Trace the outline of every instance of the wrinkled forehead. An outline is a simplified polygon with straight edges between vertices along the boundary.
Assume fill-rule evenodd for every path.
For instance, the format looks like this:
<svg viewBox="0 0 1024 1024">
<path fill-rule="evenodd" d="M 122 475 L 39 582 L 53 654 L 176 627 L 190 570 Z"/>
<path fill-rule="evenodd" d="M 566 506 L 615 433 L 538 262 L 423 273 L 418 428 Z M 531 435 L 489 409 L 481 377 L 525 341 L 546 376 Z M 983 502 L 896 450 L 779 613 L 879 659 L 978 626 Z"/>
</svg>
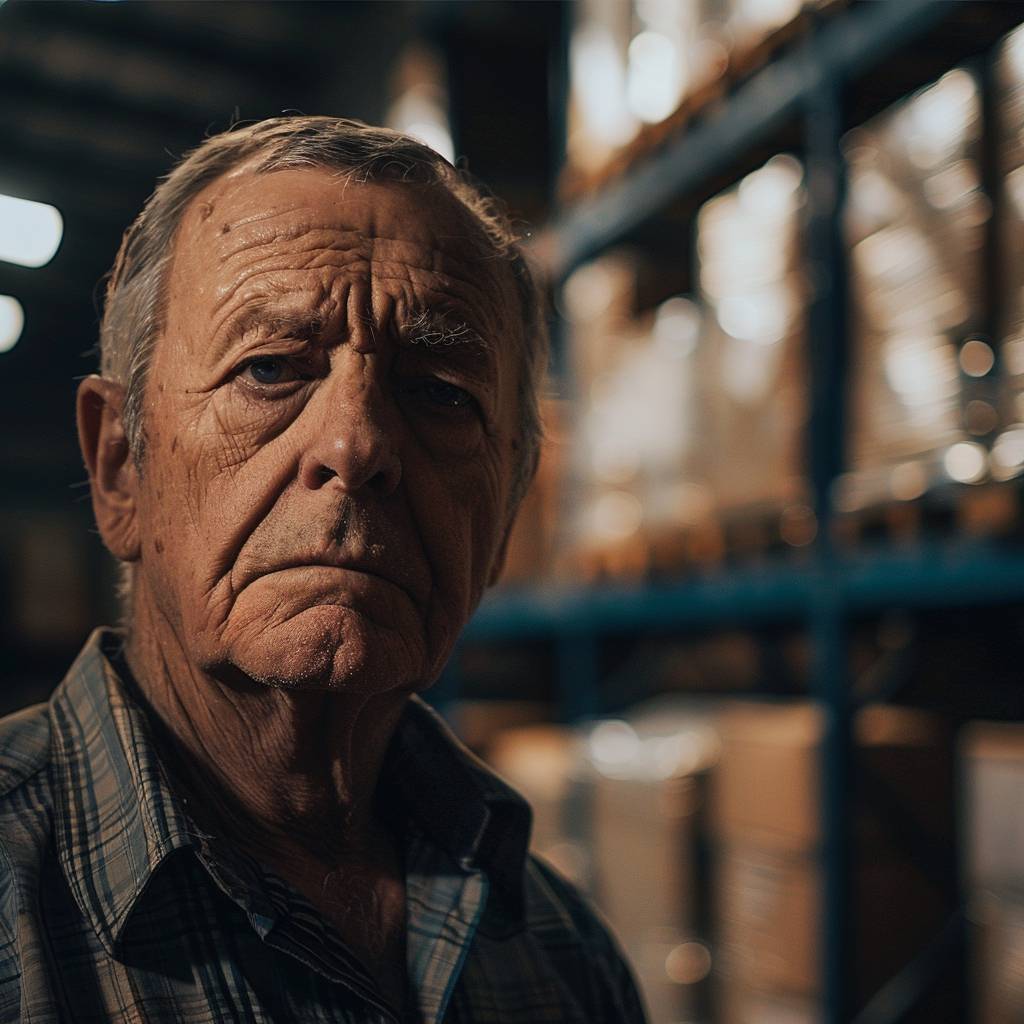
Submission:
<svg viewBox="0 0 1024 1024">
<path fill-rule="evenodd" d="M 496 254 L 495 248 L 473 215 L 441 185 L 389 181 L 358 181 L 349 173 L 315 167 L 259 173 L 245 169 L 230 173 L 208 185 L 188 206 L 176 239 L 173 274 L 192 301 L 217 300 L 212 291 L 230 289 L 282 258 L 315 266 L 319 261 L 335 263 L 346 275 L 374 277 L 400 292 L 412 282 L 440 293 L 448 291 L 504 332 L 518 335 L 521 325 L 515 280 L 507 261 Z"/>
</svg>

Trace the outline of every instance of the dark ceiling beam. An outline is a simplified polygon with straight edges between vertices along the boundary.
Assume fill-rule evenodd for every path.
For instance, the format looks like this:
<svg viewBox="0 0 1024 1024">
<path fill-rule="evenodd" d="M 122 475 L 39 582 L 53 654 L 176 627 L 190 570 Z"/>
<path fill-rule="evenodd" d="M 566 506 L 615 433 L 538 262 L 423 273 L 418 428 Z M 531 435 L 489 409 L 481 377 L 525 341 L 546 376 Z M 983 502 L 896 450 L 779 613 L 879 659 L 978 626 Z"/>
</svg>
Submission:
<svg viewBox="0 0 1024 1024">
<path fill-rule="evenodd" d="M 124 52 L 142 51 L 165 57 L 179 65 L 186 54 L 189 62 L 204 63 L 257 80 L 283 74 L 302 80 L 310 73 L 308 57 L 303 51 L 301 35 L 295 28 L 293 19 L 283 19 L 281 23 L 285 30 L 291 25 L 290 37 L 259 39 L 243 31 L 228 31 L 204 24 L 204 9 L 214 5 L 207 3 L 188 3 L 188 17 L 168 18 L 167 13 L 181 4 L 155 2 L 111 5 L 79 2 L 49 2 L 37 0 L 9 0 L 4 17 L 10 24 L 59 29 L 109 45 L 113 39 Z M 259 14 L 251 5 L 232 5 L 238 13 L 237 25 L 243 27 Z M 287 4 L 298 11 L 307 4 Z"/>
</svg>

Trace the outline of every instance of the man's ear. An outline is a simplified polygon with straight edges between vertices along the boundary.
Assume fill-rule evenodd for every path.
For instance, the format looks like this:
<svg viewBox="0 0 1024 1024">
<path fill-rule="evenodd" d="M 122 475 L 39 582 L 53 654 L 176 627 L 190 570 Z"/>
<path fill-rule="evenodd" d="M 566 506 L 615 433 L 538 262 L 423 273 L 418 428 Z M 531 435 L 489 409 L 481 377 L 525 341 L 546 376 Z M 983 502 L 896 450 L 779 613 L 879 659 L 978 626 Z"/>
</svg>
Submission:
<svg viewBox="0 0 1024 1024">
<path fill-rule="evenodd" d="M 77 421 L 80 445 L 90 480 L 92 501 L 96 523 L 106 546 L 116 558 L 127 563 L 139 558 L 139 537 L 137 508 L 138 492 L 138 473 L 130 451 L 122 420 L 124 387 L 93 374 L 81 381 L 77 394 Z"/>
</svg>

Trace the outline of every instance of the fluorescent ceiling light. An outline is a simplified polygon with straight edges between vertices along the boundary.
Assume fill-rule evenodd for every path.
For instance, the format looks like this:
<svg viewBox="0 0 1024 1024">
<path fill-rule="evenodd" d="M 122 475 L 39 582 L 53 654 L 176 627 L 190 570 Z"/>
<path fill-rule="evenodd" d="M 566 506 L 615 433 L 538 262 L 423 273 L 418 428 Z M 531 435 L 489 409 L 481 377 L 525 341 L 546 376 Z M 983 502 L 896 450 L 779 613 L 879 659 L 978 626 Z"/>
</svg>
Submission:
<svg viewBox="0 0 1024 1024">
<path fill-rule="evenodd" d="M 58 249 L 63 233 L 63 220 L 58 210 L 49 205 L 0 194 L 0 260 L 31 268 L 41 267 L 50 261 Z"/>
<path fill-rule="evenodd" d="M 22 306 L 15 298 L 5 295 L 0 295 L 0 353 L 8 351 L 13 348 L 21 335 L 24 324 L 24 314 Z"/>
</svg>

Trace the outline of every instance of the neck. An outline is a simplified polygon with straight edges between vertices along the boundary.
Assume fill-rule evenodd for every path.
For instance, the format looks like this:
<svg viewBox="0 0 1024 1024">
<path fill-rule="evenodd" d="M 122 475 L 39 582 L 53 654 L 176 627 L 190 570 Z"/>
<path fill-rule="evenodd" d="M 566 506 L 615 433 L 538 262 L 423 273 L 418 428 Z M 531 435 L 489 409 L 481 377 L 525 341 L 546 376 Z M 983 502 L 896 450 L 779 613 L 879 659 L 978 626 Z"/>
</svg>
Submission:
<svg viewBox="0 0 1024 1024">
<path fill-rule="evenodd" d="M 375 693 L 272 688 L 243 676 L 226 678 L 202 670 L 191 660 L 171 624 L 158 611 L 138 606 L 126 647 L 127 663 L 155 721 L 159 743 L 199 825 L 272 862 L 300 858 L 329 868 L 374 857 L 385 833 L 374 812 L 374 795 L 383 758 L 408 696 L 402 692 Z"/>
</svg>

